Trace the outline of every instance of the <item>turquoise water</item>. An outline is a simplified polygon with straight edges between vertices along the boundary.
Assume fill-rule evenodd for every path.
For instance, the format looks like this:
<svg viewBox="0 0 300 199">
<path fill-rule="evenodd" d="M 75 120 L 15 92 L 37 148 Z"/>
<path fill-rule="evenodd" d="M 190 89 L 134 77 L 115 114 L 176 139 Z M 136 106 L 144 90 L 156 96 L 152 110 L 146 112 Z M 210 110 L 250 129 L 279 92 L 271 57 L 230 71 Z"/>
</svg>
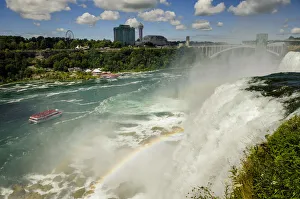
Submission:
<svg viewBox="0 0 300 199">
<path fill-rule="evenodd" d="M 177 90 L 187 73 L 176 70 L 167 70 L 167 71 L 139 73 L 125 75 L 116 80 L 100 80 L 65 82 L 32 82 L 4 85 L 0 87 L 0 139 L 0 187 L 6 187 L 20 183 L 34 183 L 29 176 L 36 175 L 41 175 L 45 176 L 52 173 L 61 165 L 65 167 L 72 165 L 73 170 L 80 170 L 80 162 L 88 161 L 92 165 L 97 163 L 96 157 L 103 160 L 103 171 L 119 159 L 109 158 L 101 158 L 109 156 L 112 151 L 121 148 L 133 148 L 140 145 L 142 141 L 160 132 L 155 132 L 151 129 L 158 126 L 167 129 L 180 125 L 184 119 L 185 108 L 178 96 Z M 64 112 L 62 117 L 41 124 L 33 125 L 28 123 L 29 115 L 48 109 L 60 109 Z M 103 143 L 110 145 L 105 148 Z M 62 173 L 68 173 L 62 168 Z M 91 154 L 98 150 L 97 154 Z"/>
</svg>

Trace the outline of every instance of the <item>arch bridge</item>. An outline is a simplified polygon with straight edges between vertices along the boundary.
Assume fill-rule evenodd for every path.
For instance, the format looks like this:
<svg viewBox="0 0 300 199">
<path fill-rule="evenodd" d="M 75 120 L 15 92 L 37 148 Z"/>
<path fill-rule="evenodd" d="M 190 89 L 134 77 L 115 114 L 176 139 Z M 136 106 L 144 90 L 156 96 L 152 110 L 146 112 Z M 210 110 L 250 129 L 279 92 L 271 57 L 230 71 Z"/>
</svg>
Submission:
<svg viewBox="0 0 300 199">
<path fill-rule="evenodd" d="M 279 41 L 279 40 L 275 42 L 274 41 L 270 42 L 268 40 L 268 35 L 266 34 L 258 34 L 257 37 L 256 41 L 252 42 L 252 44 L 248 45 L 243 44 L 237 45 L 211 45 L 189 46 L 194 48 L 198 48 L 200 51 L 205 57 L 214 58 L 224 53 L 237 50 L 241 50 L 248 49 L 253 50 L 257 53 L 262 53 L 266 52 L 272 55 L 279 57 L 281 57 L 285 55 L 287 51 L 287 47 L 285 43 L 283 43 L 287 41 Z"/>
<path fill-rule="evenodd" d="M 193 46 L 193 48 L 198 48 L 200 51 L 205 57 L 214 58 L 224 53 L 236 50 L 252 49 L 255 50 L 258 48 L 254 45 L 206 45 L 204 46 Z M 271 45 L 267 45 L 265 51 L 275 56 L 280 57 L 285 55 L 286 51 L 286 46 L 283 44 L 273 44 Z"/>
</svg>

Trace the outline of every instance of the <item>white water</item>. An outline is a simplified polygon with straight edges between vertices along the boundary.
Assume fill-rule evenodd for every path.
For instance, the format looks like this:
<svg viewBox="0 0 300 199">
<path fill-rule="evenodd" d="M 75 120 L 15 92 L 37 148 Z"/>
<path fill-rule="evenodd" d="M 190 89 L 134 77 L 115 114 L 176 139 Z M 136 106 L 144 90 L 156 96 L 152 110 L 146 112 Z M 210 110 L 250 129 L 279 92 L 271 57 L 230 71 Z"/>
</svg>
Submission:
<svg viewBox="0 0 300 199">
<path fill-rule="evenodd" d="M 229 171 L 232 165 L 237 165 L 243 156 L 243 152 L 246 148 L 262 140 L 269 130 L 272 131 L 276 128 L 282 118 L 284 113 L 283 108 L 280 103 L 275 100 L 264 98 L 258 98 L 259 94 L 243 91 L 247 84 L 246 80 L 241 80 L 231 84 L 225 84 L 217 88 L 212 96 L 204 102 L 203 106 L 195 114 L 190 116 L 184 125 L 186 137 L 176 149 L 169 146 L 168 143 L 161 143 L 153 146 L 152 148 L 140 153 L 138 157 L 126 164 L 115 174 L 107 178 L 98 188 L 97 193 L 90 198 L 100 199 L 103 194 L 103 187 L 117 187 L 123 182 L 131 182 L 147 189 L 142 193 L 136 193 L 135 199 L 149 199 L 153 198 L 162 199 L 169 198 L 176 199 L 184 198 L 193 186 L 206 186 L 209 181 L 213 184 L 213 191 L 219 195 L 223 194 L 226 180 L 229 175 Z"/>
<path fill-rule="evenodd" d="M 300 52 L 289 52 L 284 58 L 281 63 L 279 67 L 279 72 L 300 72 Z"/>
</svg>

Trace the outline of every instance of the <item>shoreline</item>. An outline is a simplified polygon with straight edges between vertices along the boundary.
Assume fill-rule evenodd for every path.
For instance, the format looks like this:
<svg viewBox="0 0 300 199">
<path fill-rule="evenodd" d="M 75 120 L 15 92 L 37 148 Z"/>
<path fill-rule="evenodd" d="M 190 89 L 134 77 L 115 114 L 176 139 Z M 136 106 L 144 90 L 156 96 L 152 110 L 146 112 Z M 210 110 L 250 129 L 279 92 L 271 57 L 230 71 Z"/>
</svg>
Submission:
<svg viewBox="0 0 300 199">
<path fill-rule="evenodd" d="M 48 72 L 40 74 L 36 74 L 35 77 L 27 78 L 22 79 L 14 81 L 15 80 L 9 81 L 0 82 L 0 86 L 3 86 L 12 84 L 25 83 L 33 81 L 55 81 L 66 82 L 80 80 L 84 80 L 86 81 L 99 79 L 103 79 L 104 78 L 100 76 L 102 75 L 96 76 L 94 76 L 91 74 L 83 72 L 66 72 L 54 71 L 50 71 L 52 72 Z M 128 74 L 141 73 L 145 72 L 149 72 L 160 71 L 158 70 L 126 70 L 124 71 L 120 71 L 116 73 L 110 73 L 113 74 L 121 74 L 123 73 Z M 63 76 L 60 76 L 56 78 L 52 78 L 56 75 L 66 75 L 65 78 L 59 78 Z M 75 73 L 79 73 L 80 74 L 79 77 Z M 76 75 L 77 76 L 71 76 L 75 74 Z M 49 76 L 50 74 L 50 78 Z"/>
</svg>

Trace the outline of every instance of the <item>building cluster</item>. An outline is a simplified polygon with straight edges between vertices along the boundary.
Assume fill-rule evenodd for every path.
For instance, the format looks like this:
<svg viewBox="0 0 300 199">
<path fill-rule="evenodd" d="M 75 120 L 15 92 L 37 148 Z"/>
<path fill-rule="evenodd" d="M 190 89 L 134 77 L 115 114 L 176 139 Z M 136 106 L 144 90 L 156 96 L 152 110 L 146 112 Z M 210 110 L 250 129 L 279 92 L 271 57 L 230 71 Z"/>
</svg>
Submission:
<svg viewBox="0 0 300 199">
<path fill-rule="evenodd" d="M 137 46 L 141 46 L 149 44 L 151 44 L 155 46 L 165 46 L 169 45 L 169 43 L 167 39 L 163 36 L 157 35 L 148 35 L 144 37 L 143 36 L 143 31 L 144 27 L 142 23 L 140 23 L 138 27 L 139 37 L 137 41 L 135 39 L 135 28 L 131 27 L 128 25 L 120 25 L 119 27 L 115 27 L 114 30 L 114 40 L 115 42 L 118 41 L 122 43 L 124 45 Z"/>
</svg>

